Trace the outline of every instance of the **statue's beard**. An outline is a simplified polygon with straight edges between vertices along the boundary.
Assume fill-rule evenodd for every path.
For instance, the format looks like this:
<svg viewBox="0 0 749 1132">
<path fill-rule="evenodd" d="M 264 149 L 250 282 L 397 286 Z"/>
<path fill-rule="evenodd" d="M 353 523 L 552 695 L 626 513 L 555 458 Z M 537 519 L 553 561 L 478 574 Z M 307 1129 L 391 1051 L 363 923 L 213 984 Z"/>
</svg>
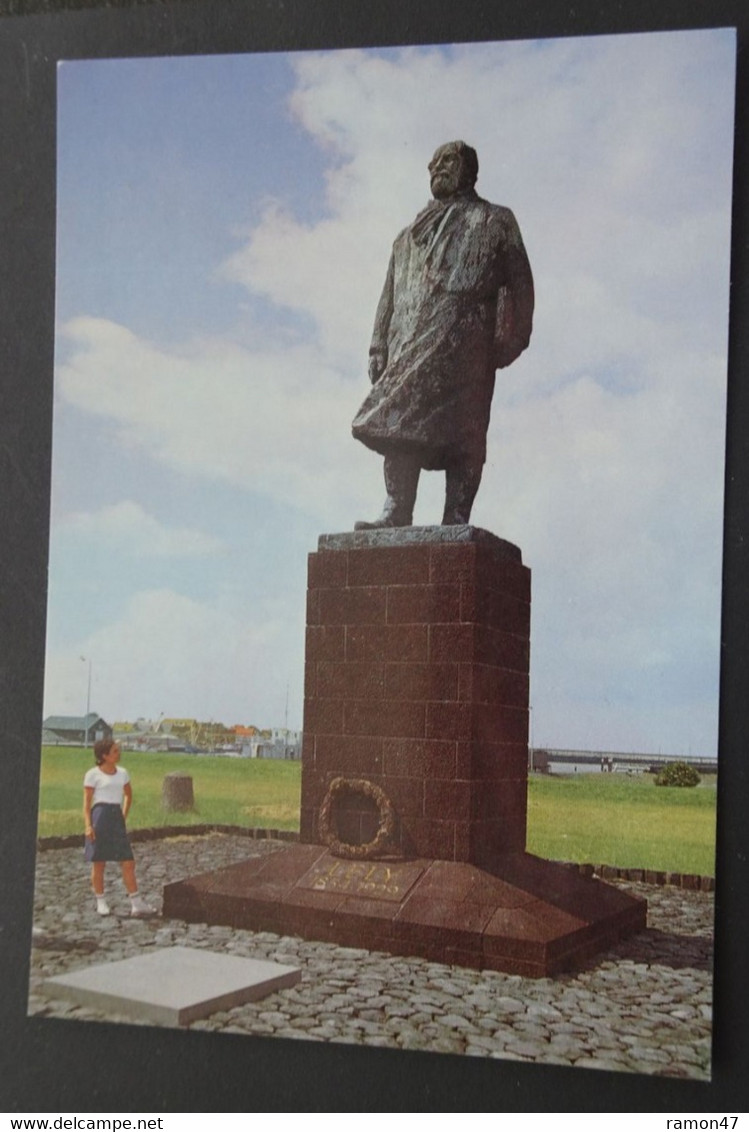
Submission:
<svg viewBox="0 0 749 1132">
<path fill-rule="evenodd" d="M 457 170 L 437 172 L 430 177 L 430 186 L 433 197 L 438 200 L 445 200 L 472 188 L 474 181 L 463 167 Z"/>
<path fill-rule="evenodd" d="M 435 199 L 442 200 L 446 199 L 456 194 L 461 188 L 459 176 L 447 174 L 436 174 L 431 178 L 430 185 L 432 193 Z"/>
</svg>

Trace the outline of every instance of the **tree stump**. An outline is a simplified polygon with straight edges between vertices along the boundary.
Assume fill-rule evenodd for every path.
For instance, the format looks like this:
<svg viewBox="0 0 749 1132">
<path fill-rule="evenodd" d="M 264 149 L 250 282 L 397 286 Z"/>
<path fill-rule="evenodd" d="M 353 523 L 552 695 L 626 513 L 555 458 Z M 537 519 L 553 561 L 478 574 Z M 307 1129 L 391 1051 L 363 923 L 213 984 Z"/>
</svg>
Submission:
<svg viewBox="0 0 749 1132">
<path fill-rule="evenodd" d="M 192 776 L 178 772 L 171 772 L 164 777 L 162 789 L 162 808 L 167 811 L 189 811 L 194 810 L 194 796 Z"/>
</svg>

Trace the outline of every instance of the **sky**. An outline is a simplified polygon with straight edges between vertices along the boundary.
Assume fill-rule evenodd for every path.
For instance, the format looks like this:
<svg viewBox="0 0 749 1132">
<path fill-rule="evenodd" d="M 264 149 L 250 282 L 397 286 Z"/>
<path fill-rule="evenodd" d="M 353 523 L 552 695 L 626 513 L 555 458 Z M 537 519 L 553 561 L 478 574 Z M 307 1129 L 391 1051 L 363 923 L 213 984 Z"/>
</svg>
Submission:
<svg viewBox="0 0 749 1132">
<path fill-rule="evenodd" d="M 306 558 L 322 532 L 343 531 L 381 511 L 382 460 L 350 437 L 350 423 L 367 391 L 366 354 L 392 241 L 429 199 L 426 165 L 438 144 L 461 137 L 479 151 L 479 194 L 515 212 L 534 272 L 537 304 L 532 345 L 513 366 L 498 373 L 483 481 L 471 521 L 518 545 L 532 573 L 531 734 L 533 745 L 711 755 L 717 744 L 721 562 L 735 41 L 731 30 L 714 30 L 378 50 L 63 62 L 58 75 L 58 220 L 56 362 L 45 714 L 83 714 L 91 665 L 91 708 L 108 720 L 183 716 L 265 726 L 302 727 Z M 439 522 L 445 480 L 423 474 L 414 522 Z"/>
</svg>

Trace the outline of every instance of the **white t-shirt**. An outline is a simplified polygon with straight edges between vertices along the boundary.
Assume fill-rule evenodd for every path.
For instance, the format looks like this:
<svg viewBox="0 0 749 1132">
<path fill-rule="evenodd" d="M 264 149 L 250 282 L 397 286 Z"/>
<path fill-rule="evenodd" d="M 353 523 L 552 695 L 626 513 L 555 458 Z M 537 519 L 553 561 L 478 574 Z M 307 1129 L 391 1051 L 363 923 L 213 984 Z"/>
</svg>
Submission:
<svg viewBox="0 0 749 1132">
<path fill-rule="evenodd" d="M 124 798 L 124 788 L 131 781 L 128 772 L 123 768 L 118 766 L 113 774 L 108 774 L 102 771 L 99 766 L 94 766 L 87 771 L 84 777 L 84 787 L 93 788 L 94 792 L 92 800 L 92 805 L 99 803 L 111 803 L 121 806 Z"/>
</svg>

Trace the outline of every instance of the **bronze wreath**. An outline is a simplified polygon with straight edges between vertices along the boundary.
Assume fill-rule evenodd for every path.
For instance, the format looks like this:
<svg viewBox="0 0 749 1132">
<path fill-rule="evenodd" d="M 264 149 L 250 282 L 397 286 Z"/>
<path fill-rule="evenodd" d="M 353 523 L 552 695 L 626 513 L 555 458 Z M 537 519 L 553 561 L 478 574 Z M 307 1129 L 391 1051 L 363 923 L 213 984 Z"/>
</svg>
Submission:
<svg viewBox="0 0 749 1132">
<path fill-rule="evenodd" d="M 395 814 L 391 803 L 384 791 L 377 784 L 365 779 L 351 779 L 336 777 L 331 781 L 319 812 L 319 837 L 335 856 L 353 859 L 369 859 L 375 857 L 381 852 L 392 835 L 395 827 Z M 333 832 L 332 817 L 333 803 L 342 794 L 361 794 L 373 800 L 379 811 L 379 823 L 377 832 L 372 841 L 359 845 L 343 842 Z"/>
</svg>

